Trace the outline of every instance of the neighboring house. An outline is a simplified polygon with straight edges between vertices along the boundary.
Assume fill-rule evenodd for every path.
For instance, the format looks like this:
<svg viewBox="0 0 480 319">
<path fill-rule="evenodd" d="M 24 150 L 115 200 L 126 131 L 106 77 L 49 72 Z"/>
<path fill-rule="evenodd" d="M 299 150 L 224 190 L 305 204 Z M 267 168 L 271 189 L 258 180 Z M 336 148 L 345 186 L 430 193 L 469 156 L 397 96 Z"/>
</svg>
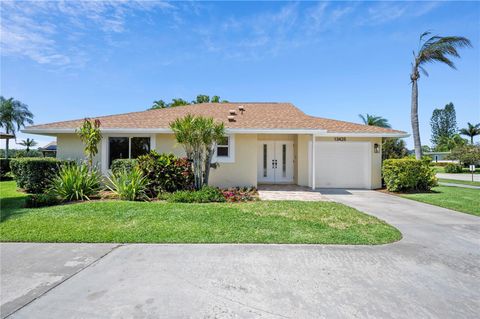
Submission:
<svg viewBox="0 0 480 319">
<path fill-rule="evenodd" d="M 185 156 L 183 148 L 177 143 L 169 125 L 175 119 L 189 114 L 212 117 L 225 123 L 227 135 L 217 148 L 213 162 L 218 162 L 220 166 L 211 172 L 210 183 L 219 187 L 238 186 L 256 186 L 263 183 L 294 184 L 316 188 L 359 188 L 372 189 L 381 187 L 381 144 L 384 137 L 407 137 L 406 132 L 389 129 L 315 117 L 307 115 L 290 103 L 205 103 L 200 104 L 99 117 L 103 137 L 96 160 L 103 173 L 107 173 L 113 160 L 119 158 L 134 158 L 152 149 L 162 152 L 171 152 L 179 156 Z M 24 129 L 24 133 L 52 135 L 57 137 L 57 157 L 67 159 L 83 159 L 83 145 L 75 131 L 82 124 L 83 119 L 31 126 Z"/>
<path fill-rule="evenodd" d="M 39 147 L 38 150 L 42 153 L 44 157 L 56 157 L 57 149 L 57 145 L 56 141 L 54 141 L 49 143 L 43 147 Z"/>
<path fill-rule="evenodd" d="M 455 160 L 448 160 L 447 157 L 452 152 L 448 151 L 446 152 L 424 152 L 424 155 L 429 156 L 431 157 L 433 162 L 443 162 L 447 163 L 452 162 L 459 162 Z"/>
</svg>

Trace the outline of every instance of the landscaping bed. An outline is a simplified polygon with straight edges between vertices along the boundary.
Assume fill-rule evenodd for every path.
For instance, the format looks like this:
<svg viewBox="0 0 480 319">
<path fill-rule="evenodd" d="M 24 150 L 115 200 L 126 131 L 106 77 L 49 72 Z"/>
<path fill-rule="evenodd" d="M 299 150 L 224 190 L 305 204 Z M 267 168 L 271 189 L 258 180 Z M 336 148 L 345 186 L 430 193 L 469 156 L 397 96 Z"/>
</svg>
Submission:
<svg viewBox="0 0 480 319">
<path fill-rule="evenodd" d="M 396 241 L 401 238 L 401 233 L 393 227 L 378 219 L 341 204 L 330 202 L 260 201 L 233 203 L 179 203 L 163 201 L 146 202 L 122 201 L 87 201 L 70 204 L 39 208 L 24 208 L 26 194 L 17 191 L 15 181 L 0 182 L 1 217 L 0 232 L 0 241 L 33 242 L 105 242 L 128 243 L 295 243 L 328 244 L 382 244 Z"/>
</svg>

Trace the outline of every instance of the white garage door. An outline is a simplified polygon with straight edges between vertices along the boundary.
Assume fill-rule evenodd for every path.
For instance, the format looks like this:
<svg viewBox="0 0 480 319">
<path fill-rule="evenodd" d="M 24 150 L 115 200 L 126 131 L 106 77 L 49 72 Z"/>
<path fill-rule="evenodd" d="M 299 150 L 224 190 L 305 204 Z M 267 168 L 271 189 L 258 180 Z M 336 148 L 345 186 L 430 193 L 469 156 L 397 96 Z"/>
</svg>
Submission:
<svg viewBox="0 0 480 319">
<path fill-rule="evenodd" d="M 315 156 L 316 165 L 315 169 L 316 183 L 316 188 L 362 188 L 371 189 L 371 144 L 367 142 L 317 142 Z"/>
</svg>

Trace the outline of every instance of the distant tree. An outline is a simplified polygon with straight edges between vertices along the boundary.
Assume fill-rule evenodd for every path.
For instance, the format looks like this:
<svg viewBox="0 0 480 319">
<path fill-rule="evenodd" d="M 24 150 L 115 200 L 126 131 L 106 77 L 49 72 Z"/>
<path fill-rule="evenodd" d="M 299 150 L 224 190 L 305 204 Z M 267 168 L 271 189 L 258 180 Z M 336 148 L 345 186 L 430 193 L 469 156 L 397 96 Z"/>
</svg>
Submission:
<svg viewBox="0 0 480 319">
<path fill-rule="evenodd" d="M 382 145 L 382 158 L 383 160 L 388 159 L 396 159 L 403 158 L 407 156 L 408 156 L 408 149 L 406 148 L 406 144 L 404 140 L 399 138 L 388 138 L 386 139 L 385 139 Z"/>
<path fill-rule="evenodd" d="M 200 94 L 201 95 L 197 95 L 196 100 L 192 101 L 192 104 L 194 104 L 209 103 L 210 101 L 210 97 L 208 95 L 204 95 Z"/>
<path fill-rule="evenodd" d="M 410 76 L 412 86 L 411 101 L 411 120 L 413 135 L 416 159 L 420 160 L 422 157 L 421 142 L 419 130 L 418 109 L 418 81 L 420 77 L 420 70 L 425 76 L 429 75 L 423 66 L 428 63 L 438 62 L 443 63 L 455 69 L 455 65 L 449 58 L 449 56 L 460 57 L 456 48 L 471 47 L 471 43 L 466 37 L 452 36 L 448 36 L 444 37 L 440 36 L 433 36 L 424 41 L 424 39 L 432 33 L 428 32 L 424 32 L 420 37 L 420 45 L 417 53 L 413 52 L 414 58 L 412 65 L 412 70 Z"/>
<path fill-rule="evenodd" d="M 455 106 L 451 102 L 443 108 L 436 109 L 433 111 L 430 123 L 431 127 L 431 141 L 435 148 L 443 141 L 453 138 L 457 131 Z"/>
<path fill-rule="evenodd" d="M 175 98 L 173 99 L 172 100 L 172 101 L 169 105 L 169 107 L 173 107 L 187 105 L 191 104 L 187 101 L 181 98 Z"/>
<path fill-rule="evenodd" d="M 33 114 L 29 110 L 27 105 L 19 101 L 12 98 L 6 99 L 2 96 L 0 96 L 0 127 L 5 128 L 5 133 L 14 135 L 15 137 L 17 131 L 18 131 L 27 124 L 33 124 Z M 6 139 L 5 158 L 8 158 L 9 148 L 9 139 Z"/>
<path fill-rule="evenodd" d="M 33 139 L 28 138 L 25 140 L 23 140 L 19 143 L 18 144 L 23 146 L 26 147 L 26 152 L 28 153 L 30 151 L 30 147 L 33 147 L 37 145 L 37 142 Z"/>
<path fill-rule="evenodd" d="M 422 145 L 421 150 L 422 148 L 422 153 L 429 152 L 431 152 L 431 150 L 430 146 L 426 145 Z"/>
<path fill-rule="evenodd" d="M 161 100 L 156 100 L 158 101 L 154 101 L 152 106 L 151 109 L 161 109 L 169 107 L 169 106 L 165 101 Z"/>
<path fill-rule="evenodd" d="M 214 95 L 213 97 L 212 95 L 211 102 L 214 103 L 220 103 L 220 96 Z"/>
<path fill-rule="evenodd" d="M 388 120 L 380 116 L 371 115 L 367 113 L 365 116 L 361 114 L 359 114 L 359 116 L 362 120 L 365 125 L 381 127 L 388 128 L 392 127 L 389 125 Z"/>
<path fill-rule="evenodd" d="M 475 125 L 471 124 L 472 123 L 467 123 L 467 128 L 463 128 L 459 131 L 461 135 L 469 136 L 470 138 L 470 143 L 473 144 L 474 144 L 474 137 L 478 135 L 480 135 L 480 123 Z"/>
<path fill-rule="evenodd" d="M 440 152 L 447 152 L 459 146 L 463 146 L 469 143 L 468 142 L 468 141 L 460 136 L 459 134 L 454 134 L 453 136 L 449 137 L 441 137 L 439 140 L 437 145 L 435 145 L 434 150 Z"/>
<path fill-rule="evenodd" d="M 98 153 L 98 145 L 102 139 L 102 135 L 100 130 L 101 122 L 97 119 L 93 120 L 86 118 L 83 123 L 81 127 L 77 129 L 77 133 L 84 145 L 84 152 L 87 158 L 88 165 L 90 170 L 94 169 L 93 168 L 93 160 L 94 156 Z"/>
<path fill-rule="evenodd" d="M 461 163 L 465 165 L 478 165 L 480 162 L 480 144 L 473 145 L 469 144 L 467 145 L 459 146 L 455 147 L 447 157 L 448 159 L 457 160 Z"/>
</svg>

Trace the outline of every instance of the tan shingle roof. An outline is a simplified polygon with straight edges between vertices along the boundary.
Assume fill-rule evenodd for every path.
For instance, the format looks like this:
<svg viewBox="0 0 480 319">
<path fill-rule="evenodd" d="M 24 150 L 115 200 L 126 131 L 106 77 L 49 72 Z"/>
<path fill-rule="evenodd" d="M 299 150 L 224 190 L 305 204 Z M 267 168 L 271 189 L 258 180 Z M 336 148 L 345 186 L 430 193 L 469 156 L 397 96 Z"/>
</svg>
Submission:
<svg viewBox="0 0 480 319">
<path fill-rule="evenodd" d="M 290 103 L 205 103 L 164 109 L 151 110 L 114 115 L 97 117 L 101 122 L 101 128 L 153 129 L 169 128 L 169 123 L 178 118 L 188 114 L 208 116 L 225 123 L 226 128 L 247 129 L 312 129 L 327 130 L 328 132 L 349 133 L 406 133 L 401 131 L 321 118 L 307 115 Z M 77 128 L 82 124 L 83 119 L 66 121 L 30 126 L 26 130 L 33 129 L 40 130 L 45 129 L 72 129 Z M 235 122 L 228 121 L 229 111 L 236 110 Z M 241 105 L 246 109 L 242 115 L 239 109 Z"/>
</svg>

